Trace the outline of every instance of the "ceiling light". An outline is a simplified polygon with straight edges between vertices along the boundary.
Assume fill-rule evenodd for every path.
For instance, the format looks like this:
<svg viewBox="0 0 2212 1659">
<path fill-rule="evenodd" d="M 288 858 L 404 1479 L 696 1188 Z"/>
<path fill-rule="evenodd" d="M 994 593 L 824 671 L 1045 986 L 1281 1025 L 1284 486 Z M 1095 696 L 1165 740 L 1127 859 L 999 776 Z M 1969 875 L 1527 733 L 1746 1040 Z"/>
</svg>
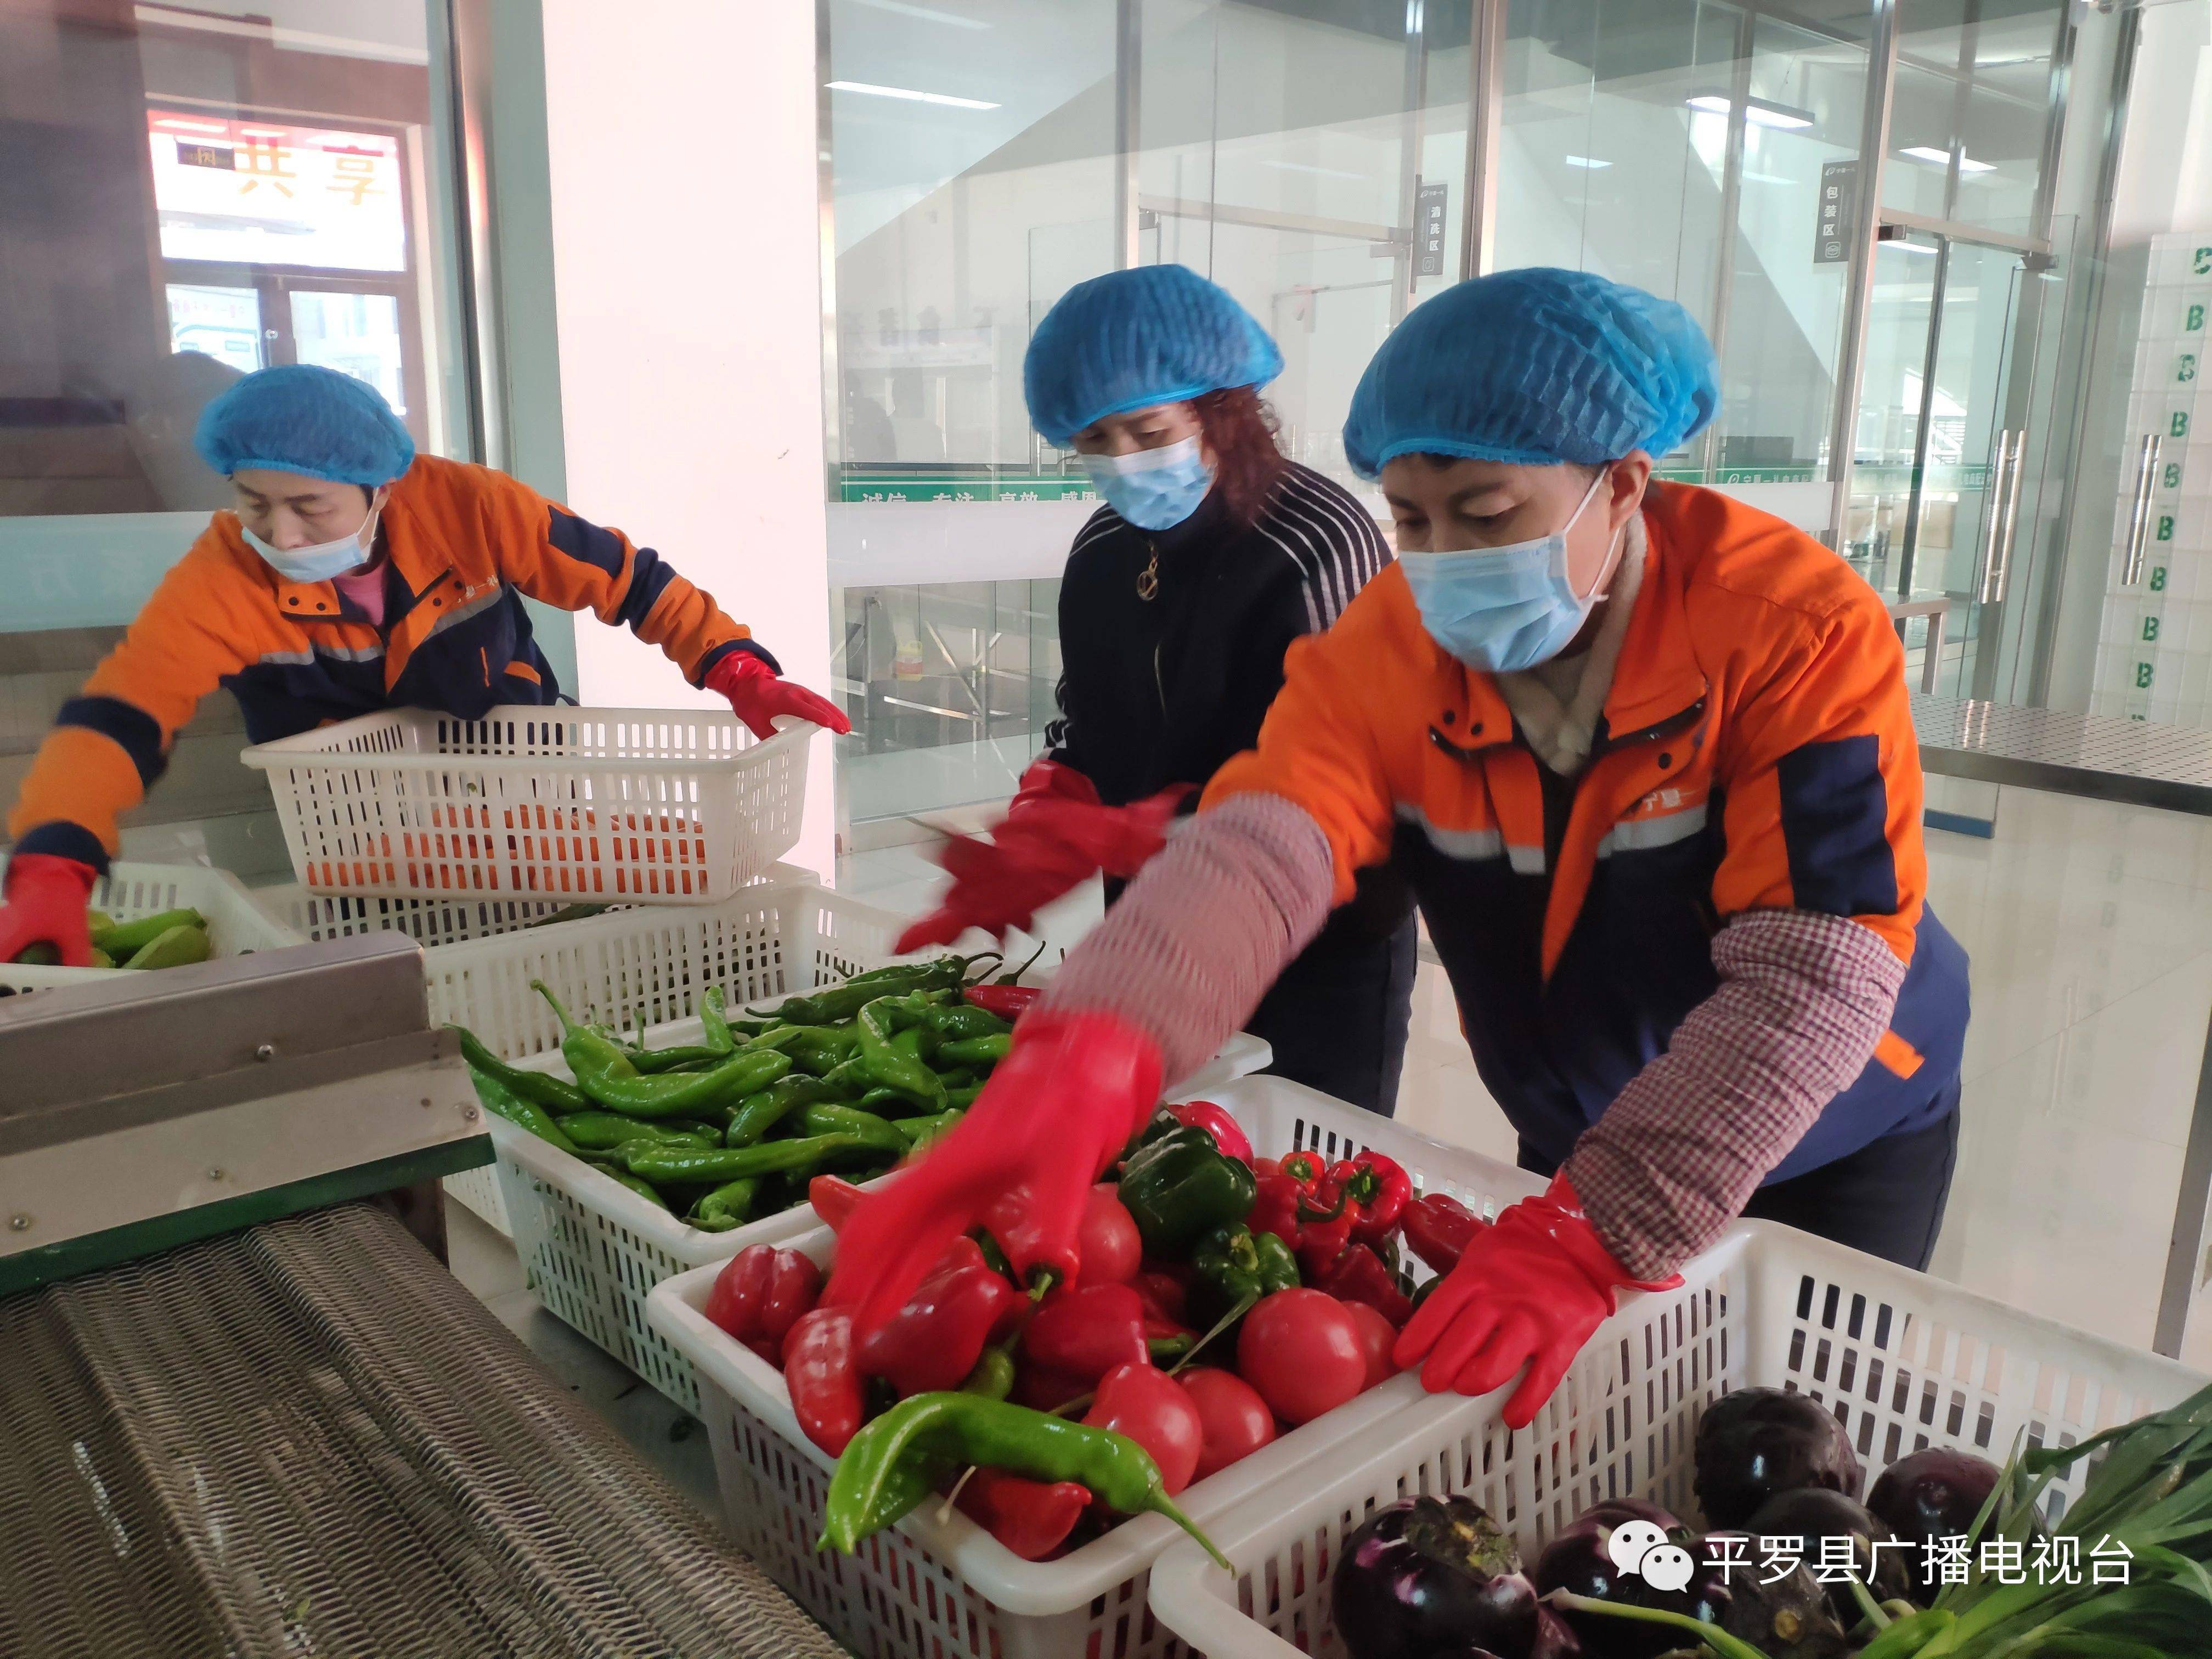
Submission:
<svg viewBox="0 0 2212 1659">
<path fill-rule="evenodd" d="M 1934 246 L 1905 240 L 1884 239 L 1881 243 L 1881 246 L 1911 253 L 1932 255 L 1938 251 Z"/>
<path fill-rule="evenodd" d="M 1753 97 L 1747 100 L 1745 118 L 1748 124 L 1779 130 L 1802 129 L 1814 125 L 1814 118 L 1812 112 Z M 1687 106 L 1705 112 L 1729 115 L 1733 108 L 1733 99 L 1719 92 L 1694 94 L 1685 100 Z"/>
<path fill-rule="evenodd" d="M 1952 153 L 1928 146 L 1903 147 L 1899 154 L 1930 165 L 1948 167 L 1952 160 Z M 1995 170 L 1995 165 L 1961 155 L 1958 156 L 1959 169 L 1963 173 L 1985 173 Z"/>
<path fill-rule="evenodd" d="M 902 15 L 972 31 L 987 31 L 992 27 L 991 24 L 981 20 L 957 15 L 926 6 L 907 3 L 905 0 L 857 0 L 857 3 L 883 12 Z"/>
<path fill-rule="evenodd" d="M 227 124 L 197 121 L 177 117 L 163 116 L 157 118 L 155 125 L 166 129 L 224 135 L 228 131 Z"/>
<path fill-rule="evenodd" d="M 1609 167 L 1613 165 L 1609 161 L 1577 155 L 1565 155 L 1563 159 L 1567 166 L 1589 170 L 1599 170 Z"/>
<path fill-rule="evenodd" d="M 999 103 L 938 93 L 841 80 L 826 83 L 829 89 L 837 91 L 977 111 L 988 111 L 1002 107 Z"/>
</svg>

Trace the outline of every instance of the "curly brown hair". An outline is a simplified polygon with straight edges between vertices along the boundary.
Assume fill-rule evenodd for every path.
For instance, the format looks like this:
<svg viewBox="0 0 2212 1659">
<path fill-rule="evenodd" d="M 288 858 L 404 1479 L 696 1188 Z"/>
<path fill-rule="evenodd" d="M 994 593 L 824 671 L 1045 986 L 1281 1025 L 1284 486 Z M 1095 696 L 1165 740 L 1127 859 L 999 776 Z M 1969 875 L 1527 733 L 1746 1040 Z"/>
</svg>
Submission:
<svg viewBox="0 0 2212 1659">
<path fill-rule="evenodd" d="M 1269 495 L 1290 465 L 1279 446 L 1279 422 L 1272 408 L 1249 386 L 1209 392 L 1191 400 L 1206 445 L 1217 459 L 1218 488 L 1225 508 L 1237 522 L 1248 526 L 1256 521 Z"/>
</svg>

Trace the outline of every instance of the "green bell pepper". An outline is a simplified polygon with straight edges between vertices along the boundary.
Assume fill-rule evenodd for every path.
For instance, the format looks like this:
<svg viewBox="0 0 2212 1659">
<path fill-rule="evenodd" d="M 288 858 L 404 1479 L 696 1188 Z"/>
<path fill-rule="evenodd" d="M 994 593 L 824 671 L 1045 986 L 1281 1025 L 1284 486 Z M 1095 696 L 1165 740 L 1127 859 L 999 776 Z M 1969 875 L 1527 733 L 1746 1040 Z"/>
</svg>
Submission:
<svg viewBox="0 0 2212 1659">
<path fill-rule="evenodd" d="M 1120 1200 L 1135 1221 L 1148 1255 L 1181 1258 L 1200 1238 L 1218 1228 L 1243 1224 L 1251 1212 L 1257 1194 L 1255 1172 L 1242 1161 L 1222 1154 L 1203 1128 L 1179 1127 L 1140 1148 L 1124 1167 L 1119 1188 Z"/>
<path fill-rule="evenodd" d="M 1215 1228 L 1200 1241 L 1191 1258 L 1196 1279 L 1193 1289 L 1201 1291 L 1200 1312 L 1211 1322 L 1237 1309 L 1248 1309 L 1265 1296 L 1301 1285 L 1299 1268 L 1291 1248 L 1272 1231 L 1255 1235 L 1246 1224 L 1241 1223 Z"/>
</svg>

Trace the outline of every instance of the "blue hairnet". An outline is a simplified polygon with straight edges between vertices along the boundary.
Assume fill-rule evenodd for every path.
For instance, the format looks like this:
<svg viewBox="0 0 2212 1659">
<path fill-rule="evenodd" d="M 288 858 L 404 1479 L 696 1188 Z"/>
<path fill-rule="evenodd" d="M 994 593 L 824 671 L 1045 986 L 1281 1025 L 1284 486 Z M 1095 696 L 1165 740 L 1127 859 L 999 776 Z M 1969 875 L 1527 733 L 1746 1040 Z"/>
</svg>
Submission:
<svg viewBox="0 0 2212 1659">
<path fill-rule="evenodd" d="M 1064 447 L 1076 432 L 1106 416 L 1228 388 L 1261 385 L 1282 373 L 1282 353 L 1258 322 L 1225 290 L 1184 266 L 1170 264 L 1119 270 L 1076 285 L 1053 305 L 1032 336 L 1024 362 L 1024 388 L 1032 424 L 1048 441 Z"/>
<path fill-rule="evenodd" d="M 1719 402 L 1718 365 L 1697 321 L 1680 305 L 1595 275 L 1559 269 L 1529 267 L 1464 281 L 1414 308 L 1384 341 L 1354 392 L 1344 433 L 1345 453 L 1356 471 L 1371 479 L 1396 455 L 1422 453 L 1520 463 L 1604 463 L 1640 448 L 1658 459 L 1709 423 Z"/>
<path fill-rule="evenodd" d="M 293 363 L 250 373 L 204 407 L 194 434 L 195 448 L 212 470 L 227 476 L 246 468 L 270 469 L 371 488 L 398 477 L 410 468 L 416 451 L 410 434 L 378 392 L 368 385 L 325 367 Z"/>
</svg>

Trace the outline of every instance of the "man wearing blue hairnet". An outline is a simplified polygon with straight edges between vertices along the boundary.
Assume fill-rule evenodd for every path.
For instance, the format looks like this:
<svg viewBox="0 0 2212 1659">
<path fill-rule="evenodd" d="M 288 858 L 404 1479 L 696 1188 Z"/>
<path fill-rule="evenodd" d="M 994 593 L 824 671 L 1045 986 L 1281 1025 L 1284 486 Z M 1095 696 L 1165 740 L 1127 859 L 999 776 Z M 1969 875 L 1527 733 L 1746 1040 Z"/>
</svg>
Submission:
<svg viewBox="0 0 2212 1659">
<path fill-rule="evenodd" d="M 1232 757 L 1252 745 L 1282 681 L 1285 653 L 1294 640 L 1327 627 L 1390 556 L 1371 516 L 1340 485 L 1283 456 L 1259 390 L 1283 368 L 1277 344 L 1228 292 L 1182 265 L 1121 270 L 1075 286 L 1040 321 L 1024 361 L 1024 385 L 1033 424 L 1049 443 L 1073 451 L 1106 501 L 1076 536 L 1060 593 L 1060 717 L 991 841 L 955 840 L 943 855 L 956 878 L 940 909 L 908 931 L 900 949 L 1030 926 L 1034 910 L 1103 868 L 1110 894 L 1159 848 L 1168 820 Z M 1375 1111 L 1393 1110 L 1408 1027 L 1419 942 L 1402 881 L 1376 869 L 1244 1022 L 1274 1050 L 1271 1070 Z"/>
<path fill-rule="evenodd" d="M 1503 1419 L 1527 1425 L 1626 1288 L 1656 1289 L 1741 1214 L 1769 1217 L 1916 1267 L 1931 1252 L 1955 1155 L 1966 958 L 1926 905 L 1921 780 L 1897 636 L 1877 596 L 1831 551 L 1789 525 L 1705 489 L 1653 481 L 1653 463 L 1713 418 L 1720 390 L 1711 347 L 1680 307 L 1583 272 L 1530 269 L 1466 282 L 1418 307 L 1384 343 L 1358 386 L 1344 436 L 1352 465 L 1382 483 L 1400 553 L 1326 634 L 1298 642 L 1256 746 L 1214 774 L 1194 824 L 1170 841 L 1054 979 L 966 1120 L 918 1167 L 849 1218 L 829 1297 L 854 1306 L 863 1334 L 897 1306 L 946 1238 L 988 1215 L 1031 1265 L 1075 1272 L 1042 1205 L 991 1201 L 1093 1177 L 1070 1160 L 1114 1154 L 1151 1107 L 1158 1085 L 1212 1050 L 1367 870 L 1389 864 L 1413 886 L 1485 1083 L 1520 1134 L 1522 1164 L 1551 1182 L 1481 1230 L 1400 1334 L 1395 1358 L 1433 1389 L 1484 1394 L 1521 1378 Z"/>
<path fill-rule="evenodd" d="M 218 512 L 76 697 L 65 703 L 24 782 L 8 828 L 15 842 L 0 908 L 0 961 L 45 945 L 67 966 L 92 961 L 85 912 L 92 884 L 118 848 L 118 819 L 161 775 L 173 734 L 219 684 L 235 694 L 255 743 L 394 705 L 430 708 L 475 719 L 496 704 L 553 702 L 562 693 L 534 637 L 523 595 L 570 611 L 587 609 L 662 648 L 693 684 L 721 694 L 760 738 L 783 715 L 848 731 L 836 705 L 781 680 L 774 657 L 656 554 L 489 469 L 418 454 L 406 428 L 374 387 L 323 367 L 289 364 L 248 374 L 204 405 L 193 439 L 200 457 L 229 483 L 232 506 Z"/>
</svg>

